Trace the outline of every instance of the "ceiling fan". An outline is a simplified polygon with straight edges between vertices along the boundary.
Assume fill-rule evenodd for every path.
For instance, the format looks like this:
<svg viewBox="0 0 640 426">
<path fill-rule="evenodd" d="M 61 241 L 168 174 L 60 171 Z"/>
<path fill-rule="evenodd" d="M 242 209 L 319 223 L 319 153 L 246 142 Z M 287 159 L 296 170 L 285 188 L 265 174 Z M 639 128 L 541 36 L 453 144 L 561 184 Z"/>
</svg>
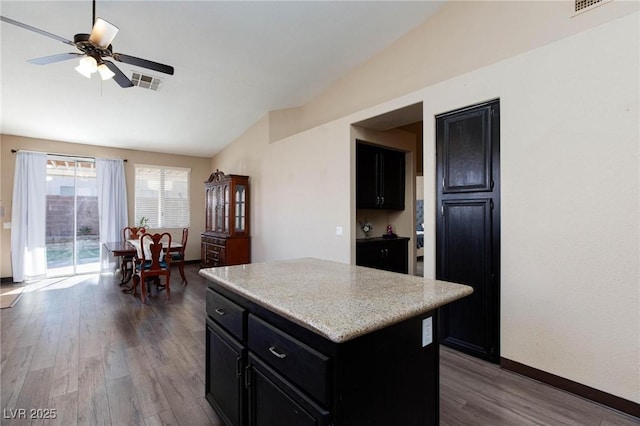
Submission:
<svg viewBox="0 0 640 426">
<path fill-rule="evenodd" d="M 116 26 L 100 18 L 96 20 L 95 13 L 95 0 L 93 0 L 93 26 L 90 34 L 80 33 L 75 35 L 72 41 L 51 33 L 4 16 L 0 16 L 1 21 L 26 29 L 76 47 L 80 52 L 63 53 L 29 60 L 28 62 L 40 65 L 44 65 L 80 57 L 80 63 L 75 69 L 87 78 L 97 71 L 103 80 L 112 78 L 123 88 L 135 86 L 131 80 L 112 62 L 105 58 L 109 58 L 124 63 L 149 69 L 171 75 L 174 75 L 174 67 L 120 53 L 113 52 L 111 43 L 119 30 Z"/>
</svg>

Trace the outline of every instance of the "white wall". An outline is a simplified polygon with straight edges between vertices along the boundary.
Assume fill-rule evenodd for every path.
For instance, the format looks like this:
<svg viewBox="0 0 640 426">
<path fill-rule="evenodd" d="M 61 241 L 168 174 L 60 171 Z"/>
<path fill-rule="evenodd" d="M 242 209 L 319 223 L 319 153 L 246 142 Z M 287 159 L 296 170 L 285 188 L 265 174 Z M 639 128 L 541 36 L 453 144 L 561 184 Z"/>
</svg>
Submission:
<svg viewBox="0 0 640 426">
<path fill-rule="evenodd" d="M 355 219 L 353 188 L 344 183 L 353 180 L 353 149 L 348 126 L 356 122 L 423 101 L 424 125 L 424 190 L 425 212 L 435 212 L 434 175 L 434 115 L 490 99 L 501 99 L 501 139 L 502 225 L 501 356 L 636 402 L 640 402 L 640 272 L 639 58 L 639 12 L 634 13 L 476 70 L 362 110 L 269 145 L 269 125 L 266 117 L 211 162 L 229 173 L 245 173 L 252 176 L 254 261 L 309 255 L 346 262 L 351 258 L 350 237 Z M 425 276 L 434 275 L 435 218 L 425 214 Z M 344 225 L 345 237 L 335 237 L 335 225 Z"/>
</svg>

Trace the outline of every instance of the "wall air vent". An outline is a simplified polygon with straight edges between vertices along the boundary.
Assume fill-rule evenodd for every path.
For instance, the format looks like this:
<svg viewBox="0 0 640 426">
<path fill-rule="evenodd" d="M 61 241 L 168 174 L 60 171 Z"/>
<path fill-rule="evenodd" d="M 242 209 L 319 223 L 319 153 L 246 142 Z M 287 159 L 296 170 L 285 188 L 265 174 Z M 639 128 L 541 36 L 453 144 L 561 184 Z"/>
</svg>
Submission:
<svg viewBox="0 0 640 426">
<path fill-rule="evenodd" d="M 161 86 L 162 80 L 161 78 L 142 74 L 133 71 L 132 75 L 131 80 L 133 84 L 139 87 L 156 91 L 159 91 Z"/>
<path fill-rule="evenodd" d="M 593 9 L 612 0 L 574 0 L 574 13 L 577 14 Z"/>
</svg>

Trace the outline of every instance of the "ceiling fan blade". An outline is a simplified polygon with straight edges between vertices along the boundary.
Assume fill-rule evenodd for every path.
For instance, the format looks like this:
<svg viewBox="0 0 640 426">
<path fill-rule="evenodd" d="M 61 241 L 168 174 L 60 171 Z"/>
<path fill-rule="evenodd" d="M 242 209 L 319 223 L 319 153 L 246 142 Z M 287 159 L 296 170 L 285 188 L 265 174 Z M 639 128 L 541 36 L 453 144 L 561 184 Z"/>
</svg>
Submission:
<svg viewBox="0 0 640 426">
<path fill-rule="evenodd" d="M 172 66 L 166 65 L 151 61 L 127 55 L 118 53 L 113 53 L 112 56 L 114 60 L 125 63 L 149 69 L 153 70 L 167 74 L 172 75 L 174 74 L 174 69 Z"/>
<path fill-rule="evenodd" d="M 115 74 L 113 78 L 121 87 L 125 88 L 129 87 L 133 87 L 134 85 L 128 77 L 113 63 L 108 61 L 104 61 L 104 64 Z"/>
<path fill-rule="evenodd" d="M 54 39 L 62 42 L 69 45 L 74 46 L 76 45 L 71 41 L 59 36 L 26 24 L 20 22 L 4 16 L 0 16 L 0 20 L 17 26 L 40 34 Z"/>
<path fill-rule="evenodd" d="M 89 41 L 103 48 L 107 48 L 115 37 L 119 30 L 118 28 L 112 24 L 101 18 L 97 18 L 90 34 Z"/>
<path fill-rule="evenodd" d="M 79 57 L 84 55 L 81 53 L 64 53 L 43 57 L 28 60 L 28 62 L 33 64 L 44 65 L 62 61 L 71 59 Z"/>
</svg>

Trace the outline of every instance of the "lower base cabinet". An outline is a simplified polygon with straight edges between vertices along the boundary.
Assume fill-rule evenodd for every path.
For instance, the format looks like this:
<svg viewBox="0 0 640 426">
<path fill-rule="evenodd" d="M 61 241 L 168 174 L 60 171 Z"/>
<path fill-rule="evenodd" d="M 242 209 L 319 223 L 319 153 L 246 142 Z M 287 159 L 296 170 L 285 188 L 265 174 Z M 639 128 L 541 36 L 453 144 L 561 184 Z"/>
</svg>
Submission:
<svg viewBox="0 0 640 426">
<path fill-rule="evenodd" d="M 378 238 L 360 239 L 356 239 L 356 265 L 407 274 L 408 272 L 408 246 L 409 238 L 403 237 L 389 239 L 377 237 Z"/>
<path fill-rule="evenodd" d="M 246 398 L 242 371 L 246 361 L 246 348 L 227 333 L 211 319 L 207 319 L 206 349 L 207 353 L 206 362 L 206 397 L 216 410 L 225 423 L 229 425 L 245 425 L 245 414 Z"/>
<path fill-rule="evenodd" d="M 384 426 L 396 424 L 406 426 L 437 426 L 439 421 L 437 311 L 432 311 L 342 343 L 332 342 L 214 283 L 210 283 L 206 293 L 206 398 L 227 426 Z M 429 324 L 431 344 L 423 344 L 425 323 Z"/>
<path fill-rule="evenodd" d="M 249 237 L 228 237 L 220 234 L 208 233 L 206 232 L 201 234 L 201 268 L 212 267 L 227 266 L 250 263 L 250 241 Z"/>
<path fill-rule="evenodd" d="M 250 353 L 249 360 L 247 386 L 249 397 L 249 426 L 281 426 L 285 425 L 298 426 L 324 426 L 329 425 L 329 413 L 312 402 L 285 379 Z"/>
</svg>

